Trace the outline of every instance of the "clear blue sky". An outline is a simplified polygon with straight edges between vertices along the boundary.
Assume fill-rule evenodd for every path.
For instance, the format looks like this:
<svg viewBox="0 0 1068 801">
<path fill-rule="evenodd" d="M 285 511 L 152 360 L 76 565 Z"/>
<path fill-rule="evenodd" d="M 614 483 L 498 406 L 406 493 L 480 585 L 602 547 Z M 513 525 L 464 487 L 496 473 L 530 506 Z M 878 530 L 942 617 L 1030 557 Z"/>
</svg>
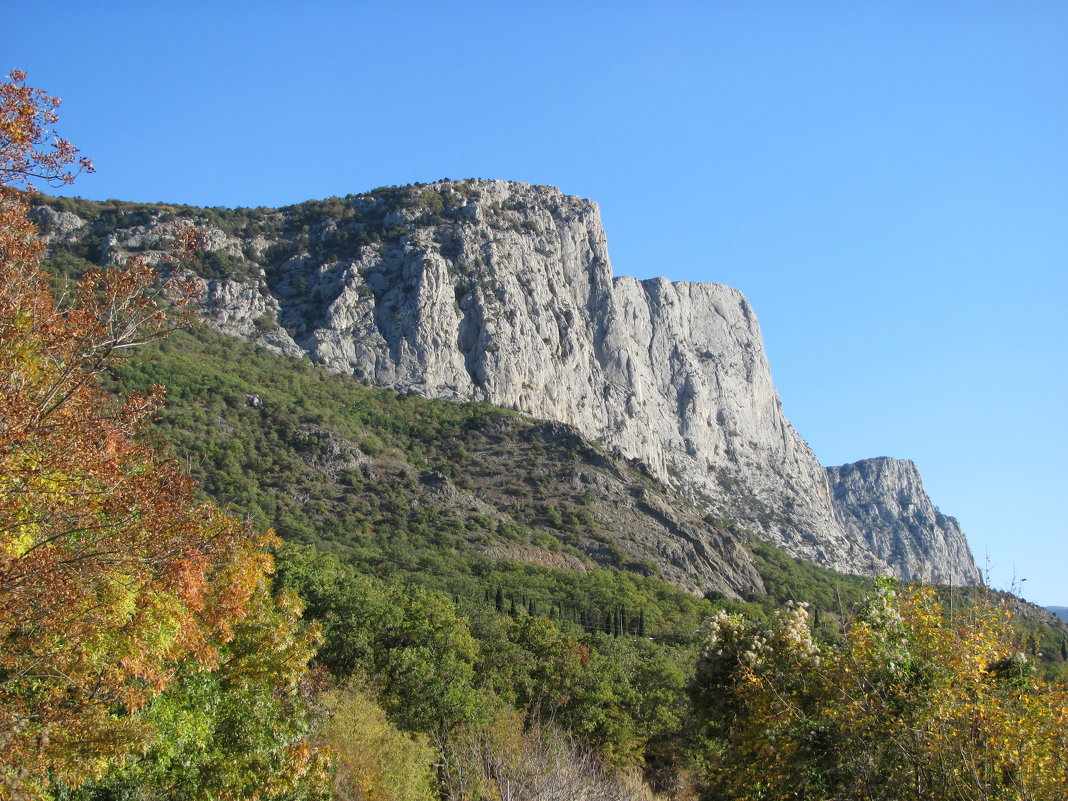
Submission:
<svg viewBox="0 0 1068 801">
<path fill-rule="evenodd" d="M 304 2 L 79 2 L 17 3 L 0 30 L 0 69 L 27 69 L 32 84 L 64 98 L 60 130 L 96 162 L 99 174 L 83 178 L 71 192 L 85 197 L 216 205 L 276 205 L 443 177 L 501 178 L 548 184 L 600 202 L 616 274 L 727 283 L 746 293 L 760 317 L 774 376 L 788 416 L 826 465 L 885 455 L 916 460 L 936 505 L 960 519 L 981 565 L 988 559 L 993 584 L 1007 588 L 1015 571 L 1025 598 L 1068 606 L 1068 426 L 1065 422 L 1068 344 L 1068 2 L 625 2 Z"/>
</svg>

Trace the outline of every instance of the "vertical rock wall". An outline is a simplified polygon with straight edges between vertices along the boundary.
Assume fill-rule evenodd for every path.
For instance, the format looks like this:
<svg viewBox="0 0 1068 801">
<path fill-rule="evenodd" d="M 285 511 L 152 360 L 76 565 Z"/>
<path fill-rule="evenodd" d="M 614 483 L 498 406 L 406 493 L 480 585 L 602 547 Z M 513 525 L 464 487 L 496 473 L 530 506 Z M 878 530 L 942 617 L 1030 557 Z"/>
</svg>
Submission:
<svg viewBox="0 0 1068 801">
<path fill-rule="evenodd" d="M 284 209 L 268 213 L 286 218 L 275 235 L 207 229 L 211 252 L 244 255 L 256 269 L 242 279 L 205 280 L 205 313 L 217 326 L 285 352 L 303 352 L 324 366 L 382 386 L 467 401 L 484 401 L 573 425 L 591 439 L 648 464 L 654 472 L 713 515 L 733 518 L 795 555 L 845 571 L 868 574 L 891 572 L 904 577 L 973 581 L 978 575 L 961 533 L 940 516 L 914 514 L 927 498 L 885 507 L 888 516 L 900 513 L 910 537 L 887 535 L 873 516 L 851 506 L 882 486 L 845 481 L 849 467 L 831 471 L 836 501 L 824 469 L 781 412 L 754 312 L 740 292 L 722 285 L 613 277 L 597 204 L 546 187 L 499 181 L 441 183 L 347 198 L 341 216 L 298 227 Z M 103 235 L 105 260 L 120 259 L 126 246 L 144 249 L 165 239 L 166 223 L 150 223 Z M 39 214 L 57 242 L 85 236 L 88 228 L 46 209 Z M 917 475 L 911 483 L 901 474 L 901 491 L 922 491 Z"/>
</svg>

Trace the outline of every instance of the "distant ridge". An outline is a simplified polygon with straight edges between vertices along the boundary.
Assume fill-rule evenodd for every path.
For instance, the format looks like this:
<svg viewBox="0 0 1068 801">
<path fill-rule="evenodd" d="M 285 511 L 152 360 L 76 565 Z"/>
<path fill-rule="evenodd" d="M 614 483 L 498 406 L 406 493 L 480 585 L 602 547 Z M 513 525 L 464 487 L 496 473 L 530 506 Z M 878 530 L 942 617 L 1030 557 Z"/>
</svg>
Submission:
<svg viewBox="0 0 1068 801">
<path fill-rule="evenodd" d="M 1046 609 L 1056 615 L 1061 620 L 1068 623 L 1068 607 L 1062 606 L 1047 606 Z"/>
</svg>

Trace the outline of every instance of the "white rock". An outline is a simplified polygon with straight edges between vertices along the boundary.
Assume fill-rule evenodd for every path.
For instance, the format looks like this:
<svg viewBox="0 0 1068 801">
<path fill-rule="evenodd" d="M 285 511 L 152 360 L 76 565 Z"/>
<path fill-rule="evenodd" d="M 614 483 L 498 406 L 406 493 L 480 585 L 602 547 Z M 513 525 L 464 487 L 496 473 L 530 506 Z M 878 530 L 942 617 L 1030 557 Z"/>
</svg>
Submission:
<svg viewBox="0 0 1068 801">
<path fill-rule="evenodd" d="M 733 518 L 797 556 L 844 571 L 966 583 L 978 581 L 978 571 L 956 522 L 933 511 L 915 472 L 898 466 L 832 468 L 833 498 L 827 473 L 781 412 L 753 310 L 740 292 L 722 285 L 613 277 L 598 206 L 553 188 L 500 181 L 429 184 L 418 191 L 439 191 L 447 204 L 440 224 L 428 225 L 419 207 L 388 208 L 382 199 L 361 196 L 348 201 L 360 218 L 341 227 L 379 225 L 387 240 L 340 252 L 327 247 L 339 227 L 333 220 L 319 225 L 311 244 L 259 235 L 243 240 L 206 228 L 210 249 L 258 258 L 275 243 L 294 253 L 298 244 L 311 248 L 270 269 L 270 282 L 204 281 L 206 317 L 219 328 L 291 354 L 305 353 L 324 366 L 380 385 L 436 397 L 484 401 L 575 426 L 587 437 L 644 463 L 714 516 Z M 118 257 L 124 242 L 151 245 L 172 233 L 163 225 L 113 232 L 104 239 L 104 253 Z M 897 521 L 888 528 L 866 510 L 879 497 L 887 516 Z M 895 491 L 908 502 L 883 502 Z"/>
</svg>

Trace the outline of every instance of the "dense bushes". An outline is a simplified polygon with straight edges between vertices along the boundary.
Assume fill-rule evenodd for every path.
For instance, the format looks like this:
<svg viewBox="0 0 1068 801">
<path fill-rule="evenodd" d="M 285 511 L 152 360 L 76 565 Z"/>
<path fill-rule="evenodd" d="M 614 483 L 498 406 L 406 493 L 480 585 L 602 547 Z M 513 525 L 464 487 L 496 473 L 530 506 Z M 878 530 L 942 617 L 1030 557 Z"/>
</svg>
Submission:
<svg viewBox="0 0 1068 801">
<path fill-rule="evenodd" d="M 1068 694 L 1037 679 L 1034 662 L 1019 650 L 1019 634 L 1003 605 L 981 604 L 946 611 L 930 588 L 898 588 L 884 580 L 874 597 L 850 623 L 839 647 L 830 647 L 813 640 L 806 607 L 792 603 L 768 626 L 757 626 L 725 613 L 713 618 L 693 689 L 694 710 L 703 726 L 703 745 L 709 799 L 855 799 L 859 801 L 948 801 L 952 799 L 1049 799 L 1065 797 L 1068 780 Z"/>
</svg>

